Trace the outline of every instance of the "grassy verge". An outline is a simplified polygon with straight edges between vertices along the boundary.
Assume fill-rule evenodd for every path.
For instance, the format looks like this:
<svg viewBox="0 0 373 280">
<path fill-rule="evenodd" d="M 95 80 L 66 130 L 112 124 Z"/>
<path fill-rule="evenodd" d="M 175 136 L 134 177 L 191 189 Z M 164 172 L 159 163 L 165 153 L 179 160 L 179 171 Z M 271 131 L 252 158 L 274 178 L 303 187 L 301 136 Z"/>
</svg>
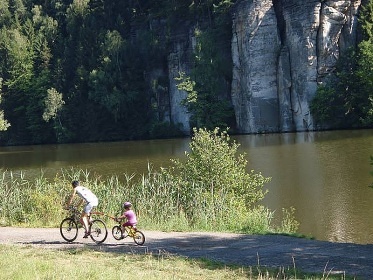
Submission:
<svg viewBox="0 0 373 280">
<path fill-rule="evenodd" d="M 0 245 L 0 255 L 1 279 L 8 279 L 105 279 L 109 280 L 126 279 L 158 279 L 162 280 L 169 279 L 258 279 L 266 280 L 275 279 L 353 279 L 340 275 L 330 275 L 326 273 L 318 275 L 304 274 L 292 268 L 282 268 L 273 270 L 257 267 L 230 266 L 204 259 L 197 260 L 167 255 L 152 255 L 120 254 L 99 252 L 87 249 L 53 250 L 46 249 L 42 250 L 29 246 L 25 247 L 21 246 Z"/>
</svg>

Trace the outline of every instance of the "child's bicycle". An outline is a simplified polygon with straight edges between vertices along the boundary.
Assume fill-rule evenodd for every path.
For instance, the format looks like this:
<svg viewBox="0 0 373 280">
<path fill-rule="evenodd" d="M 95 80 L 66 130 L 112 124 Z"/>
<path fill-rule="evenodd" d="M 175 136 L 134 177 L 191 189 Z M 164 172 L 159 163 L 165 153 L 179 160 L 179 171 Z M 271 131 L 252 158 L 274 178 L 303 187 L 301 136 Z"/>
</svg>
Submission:
<svg viewBox="0 0 373 280">
<path fill-rule="evenodd" d="M 121 222 L 117 220 L 118 219 L 114 217 L 110 217 L 115 221 L 119 223 L 112 228 L 112 234 L 115 240 L 121 240 L 129 236 L 129 237 L 133 238 L 134 242 L 138 245 L 143 245 L 145 242 L 145 235 L 139 230 L 136 227 L 132 226 L 128 226 L 124 227 L 124 232 L 122 231 Z"/>
<path fill-rule="evenodd" d="M 64 240 L 69 242 L 73 242 L 77 238 L 78 232 L 78 226 L 81 225 L 80 218 L 81 218 L 81 214 L 75 206 L 69 206 L 68 211 L 69 209 L 69 216 L 62 220 L 60 227 L 60 233 Z M 97 244 L 99 244 L 105 241 L 107 237 L 108 233 L 107 228 L 105 224 L 102 220 L 98 219 L 91 219 L 91 216 L 88 217 L 89 223 L 89 230 L 91 239 Z"/>
</svg>

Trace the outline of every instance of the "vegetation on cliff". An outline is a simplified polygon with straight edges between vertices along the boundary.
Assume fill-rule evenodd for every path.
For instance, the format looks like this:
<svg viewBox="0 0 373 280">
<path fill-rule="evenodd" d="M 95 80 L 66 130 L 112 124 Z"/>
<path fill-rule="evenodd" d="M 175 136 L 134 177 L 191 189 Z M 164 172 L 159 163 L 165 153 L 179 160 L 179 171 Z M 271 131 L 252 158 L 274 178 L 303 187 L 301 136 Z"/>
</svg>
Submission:
<svg viewBox="0 0 373 280">
<path fill-rule="evenodd" d="M 361 25 L 363 39 L 356 49 L 351 49 L 339 59 L 335 75 L 332 75 L 330 81 L 324 84 L 319 87 L 311 105 L 311 112 L 314 117 L 316 122 L 322 127 L 331 128 L 348 128 L 373 127 L 373 121 L 373 56 L 373 1 L 369 1 L 366 5 L 362 7 L 359 21 Z"/>
</svg>

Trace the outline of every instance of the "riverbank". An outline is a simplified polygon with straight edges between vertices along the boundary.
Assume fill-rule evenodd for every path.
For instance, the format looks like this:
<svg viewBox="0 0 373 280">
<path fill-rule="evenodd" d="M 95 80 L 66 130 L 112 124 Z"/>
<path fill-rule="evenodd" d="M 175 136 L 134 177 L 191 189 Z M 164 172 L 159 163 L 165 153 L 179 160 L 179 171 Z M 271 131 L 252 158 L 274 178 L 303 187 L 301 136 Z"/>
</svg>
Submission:
<svg viewBox="0 0 373 280">
<path fill-rule="evenodd" d="M 146 238 L 145 246 L 136 246 L 132 240 L 117 241 L 113 239 L 110 232 L 104 244 L 96 245 L 89 239 L 82 239 L 82 231 L 75 243 L 66 243 L 60 235 L 58 228 L 26 228 L 0 227 L 0 243 L 5 244 L 30 245 L 42 248 L 59 249 L 90 247 L 90 249 L 107 252 L 128 253 L 150 253 L 157 254 L 162 253 L 173 254 L 193 258 L 206 258 L 230 264 L 235 264 L 247 266 L 258 266 L 277 268 L 282 267 L 286 268 L 294 266 L 301 271 L 313 273 L 325 273 L 355 276 L 359 279 L 373 279 L 373 244 L 363 245 L 348 243 L 337 243 L 276 235 L 253 235 L 222 233 L 174 232 L 144 231 Z"/>
<path fill-rule="evenodd" d="M 271 182 L 265 187 L 269 191 L 262 203 L 277 215 L 281 215 L 281 209 L 294 207 L 296 220 L 301 224 L 297 233 L 323 240 L 364 244 L 373 244 L 373 235 L 368 229 L 373 228 L 373 190 L 368 187 L 372 182 L 370 157 L 373 153 L 373 129 L 352 130 L 294 133 L 232 136 L 240 145 L 240 151 L 247 153 L 248 170 L 252 169 L 272 178 Z M 153 171 L 158 171 L 160 166 L 166 167 L 170 165 L 170 158 L 182 158 L 189 149 L 190 139 L 166 139 L 154 141 L 135 141 L 108 143 L 98 143 L 4 147 L 0 147 L 0 164 L 3 170 L 13 170 L 15 175 L 22 169 L 26 179 L 41 178 L 51 181 L 63 170 L 83 170 L 91 175 L 96 174 L 102 178 L 118 175 L 121 180 L 126 180 L 125 174 L 136 174 L 140 176 L 148 173 L 148 163 L 154 167 Z M 8 207 L 15 212 L 19 209 L 19 205 L 10 208 L 7 200 L 3 199 L 2 210 Z M 120 201 L 109 201 L 119 207 L 128 194 L 127 190 Z M 70 192 L 69 179 L 59 186 Z M 100 208 L 110 203 L 100 196 Z M 17 224 L 21 216 L 9 223 L 3 223 L 2 225 Z M 57 226 L 62 217 L 58 216 L 54 225 Z M 7 198 L 7 191 L 0 197 Z M 67 172 L 67 178 L 73 172 Z M 17 194 L 15 202 L 20 198 Z M 144 227 L 144 219 L 141 222 Z"/>
</svg>

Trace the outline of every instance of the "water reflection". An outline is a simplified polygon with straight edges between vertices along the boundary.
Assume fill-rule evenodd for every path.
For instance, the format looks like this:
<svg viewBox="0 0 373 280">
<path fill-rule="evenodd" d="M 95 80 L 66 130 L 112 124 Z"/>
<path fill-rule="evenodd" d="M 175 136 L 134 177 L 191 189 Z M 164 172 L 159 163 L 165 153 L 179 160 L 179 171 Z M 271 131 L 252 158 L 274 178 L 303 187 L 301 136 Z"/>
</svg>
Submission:
<svg viewBox="0 0 373 280">
<path fill-rule="evenodd" d="M 242 136 L 236 138 L 242 145 L 242 149 L 248 154 L 249 164 L 252 169 L 263 171 L 264 175 L 272 177 L 272 181 L 268 187 L 270 191 L 264 201 L 270 208 L 279 210 L 283 207 L 294 206 L 297 210 L 297 216 L 301 223 L 300 231 L 320 239 L 344 242 L 373 243 L 373 237 L 367 229 L 373 227 L 372 218 L 373 190 L 367 187 L 373 179 L 370 174 L 369 156 L 373 154 L 373 131 L 369 130 L 359 131 L 324 132 L 252 136 L 248 139 Z"/>
<path fill-rule="evenodd" d="M 123 174 L 124 173 L 141 173 L 146 172 L 149 163 L 156 168 L 163 166 L 168 166 L 170 158 L 182 156 L 189 147 L 189 139 L 169 139 L 165 140 L 137 141 L 120 142 L 96 143 L 62 145 L 27 146 L 15 147 L 0 147 L 0 160 L 1 168 L 9 170 L 27 170 L 27 173 L 40 174 L 41 169 L 45 174 L 54 176 L 56 172 L 63 168 L 72 168 L 70 167 L 85 169 L 107 176 Z"/>
<path fill-rule="evenodd" d="M 373 154 L 373 130 L 358 130 L 354 131 L 338 131 L 236 136 L 233 137 L 240 145 L 240 152 L 245 152 L 249 161 L 248 168 L 262 172 L 264 176 L 272 177 L 272 181 L 266 186 L 270 192 L 262 202 L 279 215 L 282 208 L 296 207 L 296 218 L 301 222 L 300 233 L 313 236 L 318 239 L 344 242 L 373 243 L 373 235 L 369 229 L 373 228 L 373 190 L 367 187 L 373 180 L 370 174 L 369 156 Z M 146 172 L 148 163 L 152 164 L 156 170 L 160 166 L 168 167 L 171 158 L 181 158 L 189 148 L 190 138 L 178 139 L 108 143 L 11 147 L 0 147 L 0 160 L 1 168 L 15 171 L 24 170 L 28 175 L 39 174 L 42 169 L 45 175 L 52 177 L 63 168 L 81 168 L 103 175 L 142 173 Z"/>
</svg>

